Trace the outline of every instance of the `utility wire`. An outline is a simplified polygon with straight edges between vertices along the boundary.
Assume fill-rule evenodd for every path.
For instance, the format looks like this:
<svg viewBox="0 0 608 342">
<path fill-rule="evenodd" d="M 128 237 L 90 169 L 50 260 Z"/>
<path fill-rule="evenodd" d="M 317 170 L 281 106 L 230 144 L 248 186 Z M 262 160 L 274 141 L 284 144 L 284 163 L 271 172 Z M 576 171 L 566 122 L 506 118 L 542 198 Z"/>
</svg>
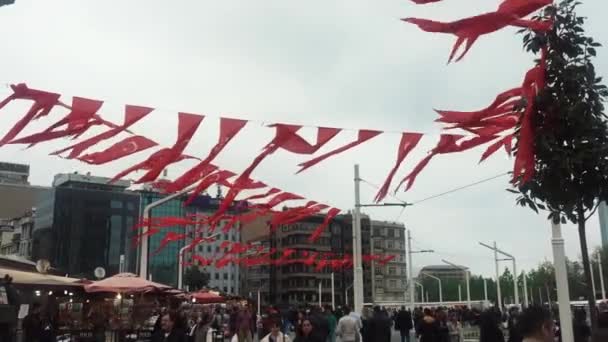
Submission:
<svg viewBox="0 0 608 342">
<path fill-rule="evenodd" d="M 505 172 L 500 174 L 472 183 L 456 188 L 452 189 L 451 190 L 434 195 L 415 201 L 412 203 L 413 205 L 421 203 L 426 201 L 444 196 L 455 192 L 467 189 L 472 187 L 501 177 L 509 174 L 509 172 Z"/>
</svg>

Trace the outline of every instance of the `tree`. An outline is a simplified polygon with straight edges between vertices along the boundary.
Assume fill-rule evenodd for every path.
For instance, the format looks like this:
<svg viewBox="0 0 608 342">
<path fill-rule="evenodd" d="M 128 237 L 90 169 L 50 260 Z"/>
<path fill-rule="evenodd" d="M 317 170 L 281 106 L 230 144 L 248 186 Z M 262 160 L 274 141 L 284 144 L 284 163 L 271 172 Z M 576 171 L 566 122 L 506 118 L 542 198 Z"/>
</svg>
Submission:
<svg viewBox="0 0 608 342">
<path fill-rule="evenodd" d="M 184 284 L 188 286 L 190 290 L 199 290 L 207 286 L 209 282 L 210 277 L 208 273 L 204 271 L 201 271 L 197 266 L 192 266 L 187 269 L 184 275 Z"/>
<path fill-rule="evenodd" d="M 517 200 L 520 205 L 529 207 L 536 211 L 543 209 L 550 211 L 549 218 L 556 222 L 571 222 L 578 225 L 578 230 L 589 305 L 595 308 L 595 300 L 590 287 L 590 268 L 585 227 L 586 221 L 597 208 L 600 200 L 605 200 L 608 189 L 608 130 L 603 102 L 608 95 L 608 89 L 597 76 L 592 61 L 600 44 L 585 34 L 583 26 L 585 18 L 577 16 L 575 10 L 579 3 L 575 0 L 562 0 L 558 5 L 548 7 L 541 16 L 554 20 L 554 28 L 546 33 L 528 31 L 524 36 L 524 45 L 527 50 L 536 53 L 546 48 L 546 84 L 534 101 L 532 115 L 535 157 L 533 178 L 527 181 L 521 180 L 517 183 L 520 196 Z M 597 310 L 591 310 L 591 324 L 594 331 L 597 324 Z M 521 140 L 521 131 L 518 131 L 518 145 Z"/>
</svg>

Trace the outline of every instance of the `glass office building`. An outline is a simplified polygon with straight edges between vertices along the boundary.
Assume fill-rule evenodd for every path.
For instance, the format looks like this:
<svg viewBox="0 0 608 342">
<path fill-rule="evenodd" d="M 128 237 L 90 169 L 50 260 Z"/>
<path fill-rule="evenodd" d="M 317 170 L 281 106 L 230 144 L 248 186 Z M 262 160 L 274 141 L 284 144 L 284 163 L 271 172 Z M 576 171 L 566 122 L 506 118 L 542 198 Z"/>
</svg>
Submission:
<svg viewBox="0 0 608 342">
<path fill-rule="evenodd" d="M 78 175 L 58 175 L 55 179 L 55 187 L 38 203 L 33 233 L 32 256 L 34 260 L 48 259 L 52 266 L 73 277 L 83 277 L 94 279 L 93 273 L 95 268 L 102 267 L 106 270 L 106 277 L 118 273 L 120 270 L 134 272 L 134 261 L 129 258 L 132 248 L 132 228 L 137 221 L 139 210 L 139 194 L 125 191 L 126 184 L 108 185 L 106 178 Z"/>
</svg>

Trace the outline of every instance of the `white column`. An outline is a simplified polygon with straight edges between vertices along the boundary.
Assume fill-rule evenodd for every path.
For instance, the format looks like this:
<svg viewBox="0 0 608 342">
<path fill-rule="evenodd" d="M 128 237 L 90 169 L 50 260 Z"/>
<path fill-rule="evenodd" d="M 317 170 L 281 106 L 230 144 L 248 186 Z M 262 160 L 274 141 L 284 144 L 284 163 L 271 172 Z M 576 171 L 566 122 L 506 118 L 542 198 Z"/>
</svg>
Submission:
<svg viewBox="0 0 608 342">
<path fill-rule="evenodd" d="M 461 286 L 459 283 L 458 288 L 459 302 L 462 302 L 462 291 Z"/>
<path fill-rule="evenodd" d="M 412 250 L 411 243 L 411 235 L 410 230 L 407 230 L 407 244 L 409 264 L 408 277 L 408 290 L 410 294 L 410 310 L 413 312 L 415 305 L 414 283 L 413 276 Z"/>
<path fill-rule="evenodd" d="M 488 293 L 487 284 L 487 280 L 484 276 L 483 280 L 484 288 L 484 297 L 485 301 L 488 301 Z"/>
<path fill-rule="evenodd" d="M 589 257 L 590 263 L 590 269 L 591 281 L 593 296 L 596 300 L 597 299 L 596 292 L 595 280 L 593 262 L 593 258 Z"/>
<path fill-rule="evenodd" d="M 499 310 L 502 311 L 502 299 L 501 295 L 500 278 L 499 264 L 497 246 L 496 242 L 494 241 L 494 246 L 495 267 L 496 277 L 497 297 L 497 305 Z"/>
<path fill-rule="evenodd" d="M 318 288 L 318 300 L 319 306 L 321 309 L 322 305 L 322 281 L 319 281 Z"/>
<path fill-rule="evenodd" d="M 518 308 L 520 304 L 519 295 L 519 290 L 518 277 L 516 265 L 516 261 L 514 257 L 513 258 L 513 265 L 514 293 L 514 303 Z"/>
<path fill-rule="evenodd" d="M 260 291 L 258 288 L 257 295 L 257 313 L 258 317 L 261 317 L 261 296 Z"/>
<path fill-rule="evenodd" d="M 467 299 L 467 305 L 470 310 L 472 305 L 471 301 L 470 282 L 470 271 L 467 270 L 465 275 L 466 279 L 466 283 Z"/>
<path fill-rule="evenodd" d="M 354 165 L 354 177 L 355 189 L 354 193 L 355 199 L 355 205 L 353 219 L 353 268 L 354 266 L 353 274 L 354 278 L 353 280 L 354 288 L 353 286 L 354 298 L 354 311 L 359 314 L 362 314 L 364 293 L 363 288 L 363 272 L 361 260 L 361 224 L 360 201 L 360 186 L 359 165 Z"/>
<path fill-rule="evenodd" d="M 522 271 L 523 281 L 524 299 L 524 306 L 527 308 L 529 305 L 528 291 L 527 284 L 527 276 L 525 272 L 526 271 Z"/>
<path fill-rule="evenodd" d="M 606 300 L 606 293 L 604 283 L 603 269 L 602 262 L 602 255 L 601 251 L 597 253 L 598 257 L 598 262 L 599 270 L 600 284 L 601 288 L 602 300 Z"/>
<path fill-rule="evenodd" d="M 335 293 L 334 272 L 332 272 L 331 275 L 331 294 L 332 310 L 335 310 Z"/>
<path fill-rule="evenodd" d="M 554 263 L 559 305 L 559 313 L 561 325 L 562 342 L 574 341 L 572 323 L 572 317 L 570 303 L 569 285 L 568 282 L 566 264 L 566 258 L 564 244 L 564 240 L 562 236 L 560 224 L 552 222 L 552 242 Z"/>
</svg>

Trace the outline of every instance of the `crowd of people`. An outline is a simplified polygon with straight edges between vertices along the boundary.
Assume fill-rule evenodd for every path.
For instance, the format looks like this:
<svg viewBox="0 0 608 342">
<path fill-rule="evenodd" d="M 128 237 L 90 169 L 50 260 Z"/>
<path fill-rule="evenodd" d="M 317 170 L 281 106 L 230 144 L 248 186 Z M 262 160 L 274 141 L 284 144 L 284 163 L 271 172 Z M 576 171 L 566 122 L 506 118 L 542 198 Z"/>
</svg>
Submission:
<svg viewBox="0 0 608 342">
<path fill-rule="evenodd" d="M 397 310 L 383 308 L 378 306 L 364 309 L 361 315 L 345 307 L 334 310 L 330 307 L 307 307 L 287 309 L 282 311 L 275 307 L 266 308 L 260 317 L 247 304 L 204 306 L 195 310 L 178 309 L 174 310 L 161 309 L 152 315 L 151 320 L 154 324 L 152 342 L 251 342 L 256 341 L 267 342 L 390 342 L 395 330 L 403 342 L 463 342 L 463 328 L 478 326 L 479 342 L 553 342 L 559 339 L 559 322 L 555 319 L 559 315 L 544 308 L 531 307 L 521 312 L 516 307 L 502 313 L 494 308 L 483 311 L 464 307 L 448 308 L 416 308 L 411 312 L 403 307 Z M 23 323 L 25 341 L 47 342 L 54 341 L 46 324 L 39 312 L 39 305 L 35 305 Z M 576 342 L 587 342 L 591 338 L 585 310 L 575 310 L 573 324 Z M 608 325 L 608 310 L 600 316 L 600 326 Z M 102 330 L 98 341 L 104 341 L 104 335 Z"/>
</svg>

